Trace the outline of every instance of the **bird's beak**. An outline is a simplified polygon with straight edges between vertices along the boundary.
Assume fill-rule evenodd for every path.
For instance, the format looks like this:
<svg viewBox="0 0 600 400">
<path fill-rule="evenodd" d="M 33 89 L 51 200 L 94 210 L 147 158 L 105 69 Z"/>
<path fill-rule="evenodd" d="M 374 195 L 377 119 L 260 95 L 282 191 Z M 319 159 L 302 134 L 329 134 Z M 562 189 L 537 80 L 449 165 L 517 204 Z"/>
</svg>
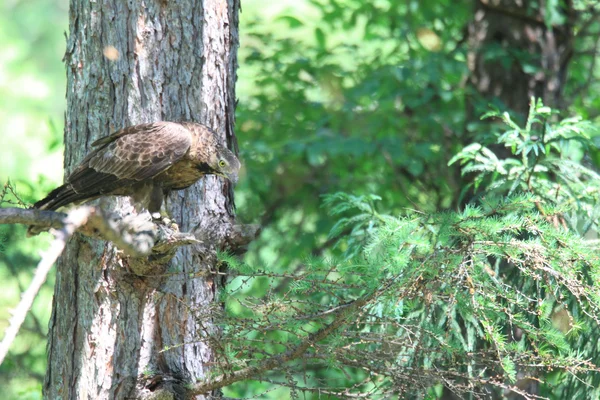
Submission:
<svg viewBox="0 0 600 400">
<path fill-rule="evenodd" d="M 233 185 L 236 185 L 238 181 L 238 175 L 237 173 L 233 173 L 228 175 L 228 179 L 232 182 Z"/>
</svg>

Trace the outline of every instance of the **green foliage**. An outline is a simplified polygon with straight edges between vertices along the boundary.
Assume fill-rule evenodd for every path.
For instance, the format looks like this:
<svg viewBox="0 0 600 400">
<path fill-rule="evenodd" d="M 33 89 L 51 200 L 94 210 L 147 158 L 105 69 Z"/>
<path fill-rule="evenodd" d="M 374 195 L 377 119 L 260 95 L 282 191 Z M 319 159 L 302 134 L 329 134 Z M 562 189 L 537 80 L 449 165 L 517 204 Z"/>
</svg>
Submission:
<svg viewBox="0 0 600 400">
<path fill-rule="evenodd" d="M 462 84 L 466 69 L 463 49 L 457 49 L 462 27 L 468 20 L 470 6 L 448 1 L 403 2 L 399 1 L 370 2 L 349 0 L 344 2 L 322 1 L 293 2 L 270 19 L 268 13 L 245 7 L 242 15 L 242 39 L 237 132 L 242 158 L 248 174 L 236 190 L 240 218 L 254 222 L 259 221 L 265 228 L 249 255 L 254 261 L 269 264 L 275 261 L 288 267 L 297 265 L 306 251 L 320 254 L 330 241 L 328 234 L 334 221 L 322 217 L 320 197 L 328 193 L 343 192 L 360 196 L 378 193 L 385 208 L 411 207 L 430 211 L 451 205 L 453 186 L 458 185 L 457 174 L 445 167 L 450 155 L 461 146 L 449 139 L 448 132 L 459 132 L 464 126 L 464 116 L 454 111 L 465 108 Z M 427 38 L 438 44 L 429 51 L 421 42 Z M 448 6 L 453 8 L 453 18 L 446 18 Z"/>
<path fill-rule="evenodd" d="M 329 210 L 329 215 L 338 220 L 331 229 L 328 236 L 329 239 L 334 239 L 342 236 L 343 242 L 337 242 L 343 246 L 345 255 L 350 258 L 357 255 L 363 246 L 365 242 L 372 234 L 375 227 L 373 221 L 386 221 L 388 217 L 380 214 L 375 210 L 374 202 L 382 199 L 378 196 L 374 195 L 354 196 L 345 193 L 340 192 L 323 196 L 323 206 Z M 356 210 L 361 212 L 348 217 L 344 216 L 349 210 Z"/>
<path fill-rule="evenodd" d="M 38 199 L 62 179 L 62 124 L 64 108 L 65 74 L 61 59 L 64 53 L 64 33 L 68 19 L 68 1 L 13 0 L 0 2 L 0 127 L 0 185 L 9 180 L 14 193 L 8 193 L 0 187 L 0 207 L 29 204 Z M 41 399 L 41 384 L 46 368 L 46 337 L 54 278 L 50 277 L 33 306 L 7 358 L 0 368 L 0 384 L 3 399 Z M 2 287 L 0 294 L 0 338 L 4 335 L 11 314 L 33 275 L 33 270 L 39 259 L 39 251 L 48 247 L 48 238 L 39 237 L 25 240 L 25 227 L 0 225 L 0 280 Z"/>
<path fill-rule="evenodd" d="M 276 273 L 254 270 L 252 276 L 269 276 L 272 285 L 282 285 L 281 278 L 295 280 L 282 297 L 272 294 L 251 299 L 233 292 L 228 300 L 245 304 L 252 316 L 250 325 L 247 319 L 229 340 L 239 349 L 237 358 L 223 365 L 250 365 L 263 359 L 250 357 L 254 344 L 246 339 L 260 340 L 260 348 L 268 353 L 278 353 L 305 339 L 305 335 L 332 321 L 330 309 L 350 304 L 358 298 L 369 298 L 367 305 L 350 320 L 345 328 L 336 335 L 312 346 L 301 364 L 281 367 L 296 377 L 299 388 L 308 384 L 319 385 L 318 380 L 299 383 L 306 362 L 316 369 L 351 370 L 357 367 L 350 360 L 360 360 L 361 367 L 380 378 L 378 387 L 368 389 L 372 396 L 383 395 L 391 390 L 410 397 L 424 394 L 432 384 L 442 380 L 459 392 L 471 391 L 472 376 L 478 376 L 476 386 L 489 385 L 509 389 L 516 379 L 516 371 L 525 369 L 534 375 L 560 368 L 599 387 L 600 377 L 598 366 L 581 361 L 596 356 L 596 352 L 575 355 L 583 332 L 576 332 L 574 322 L 567 332 L 561 332 L 551 320 L 553 304 L 565 306 L 569 319 L 577 320 L 577 325 L 591 327 L 600 325 L 600 293 L 597 283 L 600 278 L 600 261 L 597 248 L 561 227 L 556 227 L 537 211 L 534 194 L 523 194 L 456 213 L 379 218 L 370 220 L 376 227 L 358 257 L 344 261 L 311 260 L 310 266 L 297 274 L 280 277 Z M 336 207 L 348 208 L 354 206 L 359 214 L 371 205 L 367 202 L 358 203 L 354 197 L 343 204 L 338 200 Z M 355 391 L 365 391 L 370 386 L 364 381 Z M 234 327 L 241 321 L 231 320 L 227 325 Z M 521 338 L 514 342 L 517 329 Z M 322 360 L 318 354 L 330 354 Z M 397 382 L 403 376 L 404 386 Z M 578 379 L 569 383 L 576 387 Z"/>
<path fill-rule="evenodd" d="M 544 279 L 559 281 L 559 276 L 582 280 L 592 289 L 593 264 L 584 264 L 596 241 L 580 242 L 574 232 L 595 234 L 597 217 L 594 166 L 600 165 L 600 152 L 592 145 L 598 141 L 584 122 L 565 120 L 566 130 L 540 104 L 529 126 L 520 115 L 495 112 L 506 128 L 495 137 L 489 134 L 490 119 L 474 124 L 465 113 L 476 93 L 464 83 L 468 79 L 466 27 L 472 17 L 473 3 L 444 0 L 407 1 L 393 0 L 286 0 L 268 3 L 244 0 L 240 24 L 241 43 L 236 132 L 247 174 L 236 188 L 239 220 L 262 224 L 264 230 L 243 261 L 223 256 L 232 269 L 232 280 L 223 294 L 228 313 L 223 322 L 230 344 L 227 358 L 235 368 L 248 365 L 289 347 L 328 322 L 330 309 L 377 292 L 381 300 L 370 302 L 356 319 L 310 351 L 319 358 L 299 361 L 279 376 L 280 387 L 265 379 L 228 387 L 229 396 L 289 397 L 290 378 L 325 388 L 313 397 L 348 388 L 365 393 L 384 393 L 392 382 L 410 382 L 406 376 L 422 374 L 421 386 L 411 388 L 432 399 L 445 395 L 435 370 L 449 365 L 457 371 L 451 382 L 479 379 L 484 364 L 507 381 L 529 374 L 548 383 L 541 394 L 561 398 L 587 398 L 595 393 L 576 379 L 598 388 L 596 374 L 572 376 L 579 371 L 565 367 L 539 376 L 521 368 L 528 358 L 566 365 L 576 359 L 599 359 L 595 323 L 571 292 L 567 280 L 550 291 Z M 66 2 L 16 1 L 3 2 L 0 20 L 0 120 L 3 126 L 0 165 L 1 183 L 10 175 L 25 202 L 32 203 L 60 181 L 61 122 L 64 99 L 63 30 L 67 20 Z M 561 104 L 594 123 L 600 104 L 596 48 L 598 25 L 596 12 L 580 16 Z M 1 309 L 13 308 L 44 243 L 24 239 L 24 230 L 3 227 L 5 250 L 0 256 L 4 295 Z M 3 389 L 12 378 L 7 397 L 24 398 L 13 387 L 38 387 L 45 367 L 41 334 L 27 336 L 1 373 Z M 485 58 L 502 68 L 515 67 L 542 73 L 533 54 L 493 43 L 480 51 Z M 480 200 L 457 213 L 433 213 L 453 207 L 470 176 L 481 180 L 469 188 Z M 544 24 L 561 33 L 565 17 L 562 2 L 545 2 Z M 355 365 L 340 367 L 345 344 L 360 361 L 372 359 L 373 374 Z M 480 130 L 485 133 L 477 146 L 462 150 L 462 157 L 448 168 L 448 161 Z M 563 255 L 540 272 L 532 268 L 531 260 L 553 260 L 554 254 Z M 40 300 L 40 326 L 45 330 L 49 301 Z M 579 11 L 595 7 L 594 0 L 573 1 Z M 516 241 L 517 247 L 484 244 L 485 240 Z M 413 282 L 413 292 L 404 295 L 399 284 Z M 461 181 L 458 164 L 473 168 Z M 571 262 L 575 272 L 567 273 L 559 262 Z M 516 341 L 510 326 L 527 333 Z M 36 332 L 36 320 L 28 320 L 27 333 Z M 469 250 L 479 263 L 464 263 Z M 590 288 L 591 305 L 600 297 Z M 561 225 L 573 232 L 562 238 Z M 498 299 L 479 291 L 500 292 Z M 238 332 L 241 317 L 248 325 Z M 507 260 L 521 260 L 510 269 Z M 456 285 L 455 304 L 449 303 Z M 568 242 L 574 250 L 561 247 Z"/>
<path fill-rule="evenodd" d="M 541 104 L 536 110 L 540 122 L 520 123 L 528 117 L 510 113 L 518 128 L 517 139 L 526 144 L 518 154 L 489 134 L 490 119 L 477 123 L 468 122 L 465 110 L 474 93 L 464 82 L 468 78 L 466 25 L 472 16 L 472 2 L 322 0 L 290 3 L 260 11 L 245 6 L 243 17 L 237 134 L 248 175 L 236 190 L 241 219 L 261 223 L 265 229 L 246 257 L 245 275 L 233 278 L 228 311 L 249 317 L 254 315 L 254 305 L 270 304 L 266 309 L 284 310 L 291 319 L 294 311 L 323 310 L 366 294 L 361 292 L 342 294 L 318 285 L 319 280 L 343 283 L 356 290 L 370 288 L 381 278 L 380 268 L 368 260 L 389 256 L 386 273 L 392 276 L 410 268 L 413 254 L 433 246 L 425 230 L 438 229 L 439 241 L 454 243 L 454 226 L 462 217 L 473 235 L 484 217 L 489 231 L 503 231 L 507 240 L 528 232 L 522 230 L 526 214 L 557 229 L 561 225 L 593 234 L 597 218 L 593 190 L 586 191 L 585 185 L 595 188 L 593 165 L 600 165 L 597 149 L 585 147 L 561 128 Z M 590 14 L 580 20 L 589 35 L 578 36 L 566 86 L 565 102 L 592 122 L 598 111 L 597 79 L 589 78 L 595 64 L 592 54 L 598 25 Z M 455 342 L 435 349 L 452 354 L 454 347 L 476 349 L 487 334 L 513 352 L 515 346 L 526 347 L 526 342 L 506 340 L 508 328 L 496 335 L 488 334 L 474 314 L 462 315 L 455 309 L 448 309 L 447 326 L 453 328 Z M 329 364 L 303 365 L 308 381 L 332 389 L 337 383 L 346 388 L 364 380 L 359 369 L 335 369 Z M 535 54 L 493 43 L 480 51 L 500 68 L 521 68 L 541 73 Z M 474 149 L 485 169 L 460 176 L 458 161 L 447 168 L 448 162 L 477 132 L 489 140 L 479 142 L 496 156 Z M 423 214 L 447 209 L 468 199 L 466 184 L 480 171 L 482 181 L 469 187 L 483 202 L 467 207 L 460 214 L 444 213 L 422 226 Z M 419 317 L 427 321 L 417 299 L 397 301 L 394 308 L 377 305 L 378 315 Z M 506 292 L 514 287 L 525 297 L 539 288 L 515 269 L 504 269 L 501 281 Z M 568 307 L 571 348 L 596 341 L 585 336 L 587 321 Z M 565 16 L 559 2 L 548 2 L 545 24 L 558 24 Z M 547 126 L 563 139 L 557 141 L 560 151 L 551 143 L 542 148 L 532 137 L 543 134 Z M 497 274 L 507 256 L 497 247 L 482 248 L 496 257 L 484 264 Z M 227 389 L 231 396 L 250 396 L 261 393 L 259 387 L 246 383 Z M 557 301 L 542 298 L 544 317 L 556 324 Z M 581 121 L 564 121 L 569 128 L 581 129 L 590 137 L 572 135 L 589 144 L 594 132 Z M 409 210 L 417 210 L 400 225 L 386 224 L 374 214 L 393 219 Z M 511 377 L 511 358 L 496 357 L 494 371 L 500 366 L 507 379 Z M 522 164 L 523 151 L 527 156 L 525 172 L 535 193 L 528 190 L 526 177 L 516 174 L 517 164 Z M 280 335 L 271 331 L 263 338 L 267 354 L 273 351 L 270 340 L 277 341 Z M 396 253 L 384 252 L 401 237 L 410 241 Z M 551 375 L 554 383 L 568 387 L 569 373 Z M 555 180 L 553 161 L 561 164 L 565 182 Z M 501 218 L 490 212 L 496 207 L 515 207 Z M 545 335 L 556 348 L 565 348 L 547 329 Z M 334 209 L 342 204 L 352 207 L 351 197 L 364 208 Z M 440 385 L 421 392 L 441 397 Z M 320 199 L 330 202 L 330 215 L 325 217 Z M 577 392 L 562 391 L 567 397 L 588 392 L 580 385 Z M 513 317 L 525 325 L 530 312 Z M 474 368 L 466 361 L 467 376 L 475 377 Z M 509 204 L 504 197 L 516 181 Z M 447 263 L 460 263 L 462 259 L 458 253 Z M 590 242 L 577 242 L 588 254 Z M 380 384 L 362 385 L 363 393 Z M 560 185 L 558 200 L 551 191 Z M 508 170 L 504 175 L 494 169 L 500 166 Z M 576 194 L 577 200 L 562 201 Z M 260 311 L 255 318 L 267 318 Z M 589 347 L 584 354 L 596 354 Z M 590 7 L 580 2 L 579 9 Z M 547 340 L 536 336 L 537 343 Z M 327 351 L 337 352 L 332 345 Z"/>
<path fill-rule="evenodd" d="M 553 124 L 548 120 L 552 115 L 551 109 L 543 105 L 541 101 L 532 99 L 530 110 L 525 126 L 521 127 L 513 121 L 507 112 L 502 113 L 496 110 L 487 113 L 481 118 L 499 118 L 507 128 L 498 135 L 496 144 L 509 150 L 505 157 L 498 157 L 495 152 L 479 143 L 474 143 L 466 147 L 451 159 L 449 165 L 460 161 L 463 175 L 469 174 L 472 181 L 465 189 L 473 185 L 476 191 L 483 184 L 486 189 L 481 192 L 482 196 L 521 192 L 530 192 L 541 198 L 547 206 L 552 208 L 551 213 L 573 209 L 586 222 L 584 232 L 592 227 L 597 228 L 595 222 L 600 211 L 600 176 L 592 169 L 585 167 L 581 162 L 584 152 L 595 147 L 592 139 L 595 135 L 597 128 L 592 124 L 579 118 L 569 118 Z M 577 227 L 578 219 L 567 219 L 573 229 Z M 497 151 L 502 154 L 507 152 Z"/>
<path fill-rule="evenodd" d="M 501 117 L 510 130 L 497 136 L 497 143 L 511 148 L 510 158 L 500 159 L 484 146 L 467 146 L 451 162 L 461 161 L 467 173 L 478 171 L 482 196 L 459 212 L 424 213 L 408 212 L 403 217 L 379 213 L 376 206 L 379 196 L 336 193 L 324 197 L 324 204 L 337 222 L 330 233 L 344 250 L 343 257 L 309 257 L 296 272 L 280 274 L 277 268 L 240 267 L 239 260 L 224 259 L 234 264 L 238 279 L 267 279 L 271 290 L 262 294 L 250 294 L 237 284 L 223 299 L 240 307 L 229 307 L 228 334 L 222 339 L 235 349 L 236 358 L 220 364 L 225 374 L 234 372 L 237 365 L 252 366 L 265 358 L 254 356 L 257 347 L 268 354 L 277 354 L 300 345 L 309 335 L 339 321 L 345 327 L 320 342 L 311 343 L 301 362 L 292 362 L 266 374 L 265 380 L 302 391 L 324 390 L 336 395 L 361 393 L 377 399 L 395 393 L 404 398 L 432 396 L 431 388 L 441 383 L 454 392 L 484 396 L 487 390 L 528 394 L 518 387 L 526 375 L 539 379 L 542 390 L 589 397 L 600 395 L 600 367 L 590 360 L 600 359 L 594 337 L 600 325 L 600 261 L 597 243 L 583 239 L 575 227 L 563 222 L 566 211 L 597 223 L 597 219 L 585 214 L 596 200 L 593 195 L 580 195 L 575 202 L 570 191 L 550 198 L 545 190 L 560 182 L 578 182 L 594 173 L 581 164 L 566 177 L 538 167 L 573 162 L 574 144 L 591 146 L 588 134 L 590 125 L 577 119 L 548 122 L 551 110 L 534 100 L 525 129 L 515 124 L 508 113 L 489 114 Z M 348 315 L 339 311 L 361 302 L 359 307 Z M 557 369 L 566 373 L 559 379 L 550 380 Z M 539 142 L 531 137 L 540 134 L 538 153 L 533 149 Z M 546 134 L 533 131 L 541 123 Z M 315 372 L 309 379 L 305 375 L 307 370 Z M 360 377 L 365 370 L 370 378 Z"/>
</svg>

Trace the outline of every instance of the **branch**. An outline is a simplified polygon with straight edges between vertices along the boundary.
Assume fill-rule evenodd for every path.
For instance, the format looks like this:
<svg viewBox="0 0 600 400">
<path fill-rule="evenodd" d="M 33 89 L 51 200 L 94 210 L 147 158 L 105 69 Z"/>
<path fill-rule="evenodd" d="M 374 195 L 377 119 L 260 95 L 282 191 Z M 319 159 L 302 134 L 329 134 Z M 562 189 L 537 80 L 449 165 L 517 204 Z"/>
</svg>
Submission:
<svg viewBox="0 0 600 400">
<path fill-rule="evenodd" d="M 261 225 L 257 224 L 237 224 L 229 226 L 228 234 L 225 240 L 225 246 L 229 248 L 236 255 L 242 254 L 247 250 L 247 245 L 255 239 L 261 233 Z"/>
<path fill-rule="evenodd" d="M 67 214 L 59 212 L 33 209 L 11 208 L 0 208 L 0 224 L 23 224 L 47 229 L 52 228 L 59 229 L 64 227 L 64 221 L 67 216 Z"/>
<path fill-rule="evenodd" d="M 52 211 L 16 208 L 0 208 L 0 224 L 22 224 L 30 226 L 29 232 L 36 234 L 48 228 L 55 238 L 49 249 L 43 256 L 37 267 L 33 280 L 15 311 L 0 347 L 0 365 L 6 356 L 36 296 L 46 279 L 51 268 L 64 249 L 69 238 L 76 232 L 93 237 L 99 236 L 103 239 L 113 242 L 115 246 L 132 258 L 129 265 L 134 273 L 141 276 L 153 271 L 156 265 L 164 266 L 170 261 L 178 247 L 190 244 L 203 244 L 192 233 L 180 233 L 176 227 L 153 223 L 146 215 L 129 215 L 122 217 L 117 214 L 104 211 L 98 207 L 83 206 L 72 210 L 68 214 Z M 259 230 L 259 225 L 231 225 L 229 236 L 225 244 L 235 251 L 245 247 L 249 242 L 255 238 Z M 142 257 L 153 256 L 151 261 Z"/>
<path fill-rule="evenodd" d="M 178 247 L 190 244 L 202 244 L 192 233 L 180 233 L 176 228 L 168 227 L 163 224 L 155 224 L 145 215 L 129 215 L 122 217 L 115 213 L 108 212 L 96 207 L 81 207 L 89 210 L 89 217 L 85 224 L 77 228 L 80 233 L 92 237 L 99 237 L 105 240 L 113 242 L 117 247 L 129 256 L 138 258 L 148 256 L 152 254 L 166 254 Z M 60 212 L 44 210 L 16 208 L 0 208 L 0 224 L 22 224 L 30 226 L 29 234 L 36 234 L 52 228 L 59 229 L 65 226 L 67 214 Z M 260 225 L 252 224 L 247 225 L 239 224 L 230 224 L 228 234 L 223 245 L 230 248 L 234 254 L 240 254 L 244 252 L 246 247 L 260 232 Z"/>
<path fill-rule="evenodd" d="M 23 295 L 21 301 L 15 310 L 0 346 L 0 365 L 1 365 L 21 326 L 25 319 L 27 312 L 31 307 L 36 296 L 46 279 L 48 273 L 55 262 L 62 252 L 68 240 L 79 227 L 86 223 L 90 215 L 90 209 L 86 207 L 73 210 L 62 219 L 62 228 L 52 231 L 55 238 L 47 252 L 43 256 L 38 265 L 33 279 L 29 287 Z M 25 211 L 39 211 L 37 210 L 22 210 Z"/>
<path fill-rule="evenodd" d="M 115 213 L 107 212 L 99 208 L 85 206 L 74 210 L 87 210 L 88 216 L 85 224 L 75 227 L 77 231 L 87 236 L 94 237 L 100 237 L 105 240 L 111 241 L 127 255 L 138 258 L 148 256 L 154 253 L 165 253 L 179 246 L 192 243 L 199 243 L 192 235 L 180 233 L 176 230 L 156 225 L 145 215 L 129 215 L 122 217 Z M 31 226 L 30 233 L 36 234 L 48 229 L 62 229 L 68 225 L 68 215 L 64 213 L 44 210 L 14 208 L 0 208 L 0 224 L 22 224 Z"/>
<path fill-rule="evenodd" d="M 112 242 L 127 255 L 138 258 L 150 255 L 157 241 L 157 230 L 155 224 L 144 215 L 129 215 L 122 217 L 118 214 L 105 212 L 97 207 L 91 215 L 88 223 L 80 232 L 89 236 L 99 235 L 102 238 Z"/>
<path fill-rule="evenodd" d="M 307 349 L 318 342 L 326 338 L 339 328 L 346 323 L 347 318 L 359 309 L 378 296 L 392 284 L 388 283 L 383 287 L 366 296 L 360 298 L 343 306 L 338 307 L 333 314 L 334 320 L 315 333 L 311 334 L 303 341 L 295 347 L 281 354 L 272 357 L 264 361 L 261 365 L 243 368 L 234 372 L 228 374 L 217 376 L 213 381 L 196 384 L 187 395 L 190 399 L 195 397 L 240 381 L 257 376 L 281 366 L 287 362 L 303 357 Z"/>
</svg>

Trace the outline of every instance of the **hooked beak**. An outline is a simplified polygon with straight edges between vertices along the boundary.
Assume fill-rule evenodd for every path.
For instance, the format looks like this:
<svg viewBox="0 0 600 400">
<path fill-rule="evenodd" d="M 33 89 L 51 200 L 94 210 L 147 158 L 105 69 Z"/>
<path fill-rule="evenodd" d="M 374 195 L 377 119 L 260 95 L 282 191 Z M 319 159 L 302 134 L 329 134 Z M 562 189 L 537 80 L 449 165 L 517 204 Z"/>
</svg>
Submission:
<svg viewBox="0 0 600 400">
<path fill-rule="evenodd" d="M 233 174 L 229 174 L 227 177 L 232 183 L 235 186 L 237 184 L 238 180 L 238 174 L 236 173 L 231 173 Z"/>
</svg>

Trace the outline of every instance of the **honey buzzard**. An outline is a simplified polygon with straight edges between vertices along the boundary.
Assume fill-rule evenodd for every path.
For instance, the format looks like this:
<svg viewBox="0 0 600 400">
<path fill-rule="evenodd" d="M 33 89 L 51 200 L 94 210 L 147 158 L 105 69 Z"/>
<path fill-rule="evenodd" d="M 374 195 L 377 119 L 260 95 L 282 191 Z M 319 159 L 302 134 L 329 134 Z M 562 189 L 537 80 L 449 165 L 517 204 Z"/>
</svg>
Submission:
<svg viewBox="0 0 600 400">
<path fill-rule="evenodd" d="M 91 144 L 94 148 L 74 170 L 67 179 L 65 184 L 52 191 L 48 196 L 34 204 L 35 208 L 43 210 L 54 210 L 72 203 L 78 203 L 108 195 L 131 196 L 137 208 L 142 207 L 153 213 L 159 212 L 165 195 L 170 191 L 185 189 L 207 174 L 222 176 L 236 184 L 240 165 L 235 155 L 220 142 L 214 131 L 201 124 L 188 122 L 156 122 L 127 127 Z"/>
</svg>

